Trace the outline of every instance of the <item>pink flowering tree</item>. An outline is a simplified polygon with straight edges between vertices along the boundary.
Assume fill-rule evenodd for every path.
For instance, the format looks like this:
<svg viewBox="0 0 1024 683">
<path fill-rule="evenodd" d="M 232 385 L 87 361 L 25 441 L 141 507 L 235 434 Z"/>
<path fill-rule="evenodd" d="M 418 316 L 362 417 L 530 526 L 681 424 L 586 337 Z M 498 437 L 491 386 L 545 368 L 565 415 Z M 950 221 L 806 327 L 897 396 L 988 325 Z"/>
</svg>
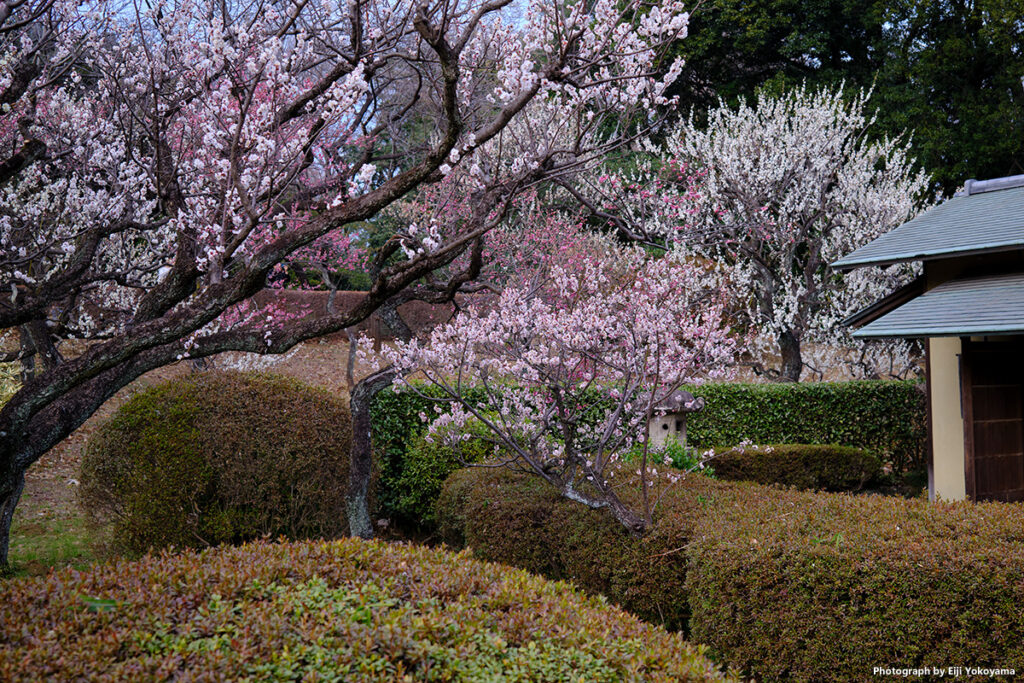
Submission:
<svg viewBox="0 0 1024 683">
<path fill-rule="evenodd" d="M 429 428 L 435 438 L 449 439 L 455 445 L 467 437 L 464 429 L 471 418 L 485 426 L 497 446 L 498 461 L 486 464 L 520 469 L 545 479 L 565 497 L 594 508 L 606 508 L 629 530 L 638 534 L 650 527 L 658 464 L 647 461 L 647 425 L 657 406 L 683 384 L 725 375 L 735 348 L 716 292 L 701 288 L 699 270 L 679 258 L 652 258 L 635 248 L 580 263 L 572 270 L 556 266 L 541 286 L 509 286 L 492 305 L 470 308 L 434 330 L 427 341 L 400 344 L 389 356 L 404 378 L 413 372 L 441 390 L 441 398 L 433 397 L 438 414 Z M 641 490 L 639 507 L 626 504 L 617 491 L 627 478 L 618 466 L 622 452 L 639 441 L 645 442 L 644 457 L 637 467 Z"/>
<path fill-rule="evenodd" d="M 8 529 L 29 467 L 80 425 L 115 392 L 145 372 L 184 358 L 202 358 L 228 350 L 280 354 L 304 340 L 350 327 L 401 296 L 444 301 L 479 274 L 486 235 L 500 221 L 509 202 L 524 189 L 594 162 L 644 131 L 612 121 L 652 121 L 680 67 L 661 64 L 662 48 L 684 34 L 687 18 L 680 1 L 669 0 L 652 9 L 639 0 L 564 3 L 556 0 L 470 0 L 437 4 L 357 0 L 346 3 L 208 3 L 192 0 L 121 6 L 102 0 L 27 0 L 0 5 L 0 288 L 0 327 L 7 343 L 5 359 L 32 363 L 22 387 L 0 410 L 0 565 L 7 565 Z M 468 214 L 452 232 L 399 225 L 369 262 L 374 282 L 353 306 L 314 317 L 261 309 L 252 300 L 280 264 L 307 259 L 349 260 L 352 231 L 402 199 L 453 174 L 470 200 Z"/>
</svg>

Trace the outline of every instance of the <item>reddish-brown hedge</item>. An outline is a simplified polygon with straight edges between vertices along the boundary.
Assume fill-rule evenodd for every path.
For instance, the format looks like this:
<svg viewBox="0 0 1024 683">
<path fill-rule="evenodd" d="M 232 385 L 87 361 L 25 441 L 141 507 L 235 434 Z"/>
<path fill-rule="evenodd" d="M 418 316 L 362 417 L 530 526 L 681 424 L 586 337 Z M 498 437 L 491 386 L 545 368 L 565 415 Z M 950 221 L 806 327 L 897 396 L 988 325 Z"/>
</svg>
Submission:
<svg viewBox="0 0 1024 683">
<path fill-rule="evenodd" d="M 631 535 L 606 511 L 595 511 L 561 497 L 551 486 L 538 478 L 497 469 L 468 469 L 456 472 L 447 481 L 437 505 L 437 517 L 441 539 L 456 547 L 468 546 L 482 559 L 514 565 L 554 579 L 570 580 L 592 592 L 598 593 L 645 619 L 673 629 L 685 628 L 690 611 L 685 596 L 686 562 L 685 549 L 701 507 L 727 485 L 699 475 L 688 475 L 685 487 L 677 488 L 660 502 L 656 526 L 640 539 Z M 635 487 L 626 485 L 619 491 L 629 500 Z"/>
<path fill-rule="evenodd" d="M 0 586 L 0 681 L 294 680 L 347 681 L 704 681 L 727 680 L 700 652 L 677 635 L 644 623 L 598 599 L 585 597 L 566 584 L 552 583 L 520 571 L 425 547 L 346 540 L 332 542 L 264 543 L 145 558 L 99 566 L 83 573 L 67 570 L 36 579 L 10 581 Z"/>
<path fill-rule="evenodd" d="M 692 611 L 690 637 L 711 646 L 719 660 L 755 673 L 763 680 L 834 681 L 871 678 L 874 666 L 917 668 L 960 662 L 978 667 L 1024 669 L 1024 509 L 1010 504 L 930 504 L 923 500 L 771 490 L 751 485 L 732 490 L 702 513 L 686 551 L 689 568 L 685 590 Z"/>
<path fill-rule="evenodd" d="M 764 484 L 777 484 L 810 490 L 856 491 L 881 475 L 882 463 L 878 457 L 862 449 L 835 445 L 782 444 L 762 446 L 739 446 L 715 449 L 715 456 L 711 464 L 718 479 L 752 481 Z"/>
<path fill-rule="evenodd" d="M 447 541 L 465 544 L 483 559 L 505 562 L 574 582 L 651 621 L 686 630 L 693 640 L 710 646 L 714 659 L 763 680 L 836 681 L 871 679 L 873 666 L 919 667 L 961 662 L 970 666 L 1024 668 L 1024 508 L 1006 504 L 940 503 L 879 496 L 804 492 L 690 476 L 663 500 L 654 529 L 641 539 L 628 536 L 608 515 L 558 498 L 539 481 L 500 471 L 461 470 L 450 478 L 438 503 L 438 518 Z"/>
</svg>

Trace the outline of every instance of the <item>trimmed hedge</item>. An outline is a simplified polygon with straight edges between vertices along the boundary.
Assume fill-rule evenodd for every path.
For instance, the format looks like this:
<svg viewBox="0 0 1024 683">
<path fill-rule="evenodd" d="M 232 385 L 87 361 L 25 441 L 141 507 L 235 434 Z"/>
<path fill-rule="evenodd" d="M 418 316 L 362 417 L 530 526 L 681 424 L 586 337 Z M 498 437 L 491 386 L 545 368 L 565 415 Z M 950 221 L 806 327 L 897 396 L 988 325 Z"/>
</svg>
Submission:
<svg viewBox="0 0 1024 683">
<path fill-rule="evenodd" d="M 168 680 L 483 681 L 704 681 L 729 680 L 679 635 L 666 632 L 563 584 L 552 583 L 526 573 L 438 550 L 349 539 L 328 543 L 256 544 L 123 561 L 78 572 L 66 570 L 35 579 L 10 581 L 0 586 L 0 681 L 75 680 Z"/>
<path fill-rule="evenodd" d="M 692 609 L 690 636 L 710 646 L 719 660 L 755 673 L 763 680 L 837 681 L 871 678 L 873 666 L 921 668 L 955 662 L 974 667 L 1024 669 L 1024 510 L 1008 504 L 931 504 L 899 498 L 773 491 L 751 486 L 705 510 L 686 552 L 689 568 L 685 591 Z"/>
<path fill-rule="evenodd" d="M 711 463 L 718 479 L 751 481 L 763 484 L 776 484 L 811 490 L 856 491 L 880 476 L 882 464 L 877 457 L 861 449 L 832 445 L 783 444 L 777 445 L 722 448 L 715 450 L 715 456 Z"/>
<path fill-rule="evenodd" d="M 437 504 L 438 531 L 443 541 L 455 547 L 470 547 L 480 559 L 511 564 L 553 579 L 570 580 L 592 592 L 597 593 L 645 619 L 672 629 L 684 629 L 690 615 L 683 588 L 686 577 L 685 547 L 700 509 L 724 484 L 696 474 L 690 475 L 660 502 L 656 526 L 642 537 L 634 537 L 606 511 L 595 511 L 561 497 L 551 485 L 534 476 L 497 469 L 468 469 L 457 471 L 447 481 Z M 636 502 L 633 496 L 640 488 L 625 483 L 618 491 L 627 501 Z M 631 478 L 625 471 L 615 478 L 627 481 Z"/>
<path fill-rule="evenodd" d="M 685 630 L 693 640 L 708 644 L 716 660 L 762 680 L 835 681 L 872 678 L 872 666 L 911 668 L 957 662 L 982 667 L 1024 667 L 1024 508 L 1009 504 L 931 503 L 892 497 L 805 492 L 689 476 L 663 499 L 654 528 L 642 538 L 631 537 L 607 514 L 561 499 L 537 480 L 501 471 L 462 470 L 450 478 L 438 503 L 439 524 L 448 543 L 468 545 L 481 558 L 513 564 L 555 578 L 570 580 L 589 591 L 603 595 L 645 619 Z"/>
<path fill-rule="evenodd" d="M 134 555 L 165 546 L 198 547 L 283 535 L 293 538 L 335 537 L 347 534 L 344 495 L 351 441 L 351 420 L 346 403 L 326 392 L 287 378 L 253 373 L 211 372 L 179 378 L 137 393 L 91 436 L 83 456 L 79 495 L 84 508 L 95 523 L 111 522 L 113 549 Z"/>
<path fill-rule="evenodd" d="M 700 448 L 736 445 L 745 440 L 762 444 L 837 444 L 860 448 L 879 455 L 894 473 L 924 468 L 927 443 L 926 402 L 923 384 L 915 381 L 853 381 L 770 384 L 708 384 L 692 388 L 693 393 L 705 399 L 705 409 L 687 417 L 687 434 L 689 445 Z"/>
<path fill-rule="evenodd" d="M 701 449 L 736 445 L 745 440 L 765 444 L 837 444 L 864 449 L 879 456 L 887 470 L 897 474 L 924 469 L 926 450 L 926 409 L 923 385 L 912 381 L 859 381 L 855 382 L 780 384 L 707 384 L 689 388 L 693 393 L 706 399 L 703 411 L 687 416 L 688 445 Z M 419 522 L 402 509 L 399 484 L 410 447 L 425 428 L 420 414 L 433 414 L 433 403 L 412 392 L 386 390 L 376 396 L 371 413 L 374 447 L 381 474 L 379 499 L 383 513 L 406 522 Z M 430 387 L 419 387 L 424 394 L 435 393 Z"/>
</svg>

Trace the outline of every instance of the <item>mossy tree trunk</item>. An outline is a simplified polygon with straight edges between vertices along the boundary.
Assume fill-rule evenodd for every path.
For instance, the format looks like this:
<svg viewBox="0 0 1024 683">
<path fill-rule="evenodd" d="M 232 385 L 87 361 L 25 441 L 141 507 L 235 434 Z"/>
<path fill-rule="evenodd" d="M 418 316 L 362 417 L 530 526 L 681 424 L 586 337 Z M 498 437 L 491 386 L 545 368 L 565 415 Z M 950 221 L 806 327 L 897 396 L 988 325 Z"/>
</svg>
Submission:
<svg viewBox="0 0 1024 683">
<path fill-rule="evenodd" d="M 0 487 L 0 577 L 10 572 L 9 556 L 9 547 L 10 531 L 14 512 L 24 487 L 24 472 L 19 472 L 4 478 L 4 483 Z"/>
<path fill-rule="evenodd" d="M 373 463 L 371 433 L 370 408 L 374 397 L 382 390 L 392 384 L 396 374 L 391 368 L 385 368 L 361 380 L 352 390 L 350 400 L 350 410 L 352 418 L 352 448 L 349 466 L 349 479 L 346 497 L 346 510 L 351 537 L 372 538 L 374 533 L 368 498 Z"/>
</svg>

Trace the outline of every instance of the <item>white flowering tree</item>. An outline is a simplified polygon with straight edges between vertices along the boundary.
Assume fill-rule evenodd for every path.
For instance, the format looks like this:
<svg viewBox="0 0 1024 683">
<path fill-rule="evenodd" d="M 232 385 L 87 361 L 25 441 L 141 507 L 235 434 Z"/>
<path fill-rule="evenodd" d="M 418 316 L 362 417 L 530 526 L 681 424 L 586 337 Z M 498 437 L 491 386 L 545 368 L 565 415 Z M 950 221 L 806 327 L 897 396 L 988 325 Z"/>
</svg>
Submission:
<svg viewBox="0 0 1024 683">
<path fill-rule="evenodd" d="M 927 186 L 927 175 L 916 169 L 906 141 L 868 140 L 865 133 L 874 120 L 866 111 L 867 94 L 845 102 L 841 90 L 812 92 L 802 88 L 781 97 L 759 96 L 754 106 L 740 105 L 736 110 L 723 105 L 710 113 L 706 128 L 691 120 L 666 142 L 669 156 L 699 176 L 699 196 L 680 243 L 725 264 L 746 315 L 762 341 L 761 356 L 774 351 L 781 359 L 777 372 L 782 379 L 798 382 L 807 364 L 806 343 L 817 342 L 825 349 L 851 343 L 838 323 L 857 309 L 889 293 L 912 277 L 911 267 L 901 266 L 839 274 L 828 264 L 915 216 Z"/>
<path fill-rule="evenodd" d="M 657 406 L 683 384 L 726 376 L 735 348 L 717 291 L 701 288 L 698 269 L 677 257 L 653 258 L 636 248 L 578 261 L 569 269 L 556 265 L 542 285 L 508 286 L 493 305 L 471 308 L 433 331 L 426 343 L 405 342 L 389 353 L 395 368 L 406 377 L 413 372 L 441 390 L 441 397 L 423 394 L 437 403 L 437 415 L 429 428 L 435 438 L 450 439 L 455 447 L 466 436 L 466 420 L 474 419 L 486 426 L 499 449 L 499 460 L 485 464 L 522 470 L 543 478 L 567 498 L 595 508 L 606 508 L 627 528 L 638 534 L 650 527 L 658 463 L 648 462 L 647 425 Z M 641 488 L 640 505 L 632 507 L 621 499 L 616 474 L 621 453 L 640 440 L 644 441 L 643 458 L 636 466 Z M 681 475 L 665 472 L 665 481 Z"/>
<path fill-rule="evenodd" d="M 679 69 L 657 78 L 661 48 L 684 34 L 687 17 L 678 1 L 667 0 L 637 24 L 640 0 L 565 3 L 554 0 L 461 0 L 439 3 L 356 0 L 346 3 L 287 1 L 269 5 L 189 0 L 117 6 L 105 0 L 29 0 L 0 4 L 0 292 L 0 329 L 13 344 L 5 360 L 34 359 L 34 372 L 0 411 L 0 565 L 7 565 L 8 529 L 28 468 L 122 387 L 146 371 L 177 361 L 233 350 L 272 354 L 284 352 L 303 340 L 350 327 L 400 296 L 442 301 L 476 276 L 486 235 L 521 190 L 567 170 L 584 167 L 642 131 L 609 125 L 609 120 L 648 121 L 640 112 L 667 103 L 661 94 Z M 260 309 L 252 299 L 280 263 L 326 255 L 345 262 L 348 232 L 403 197 L 455 174 L 473 209 L 453 232 L 436 230 L 430 225 L 400 226 L 376 255 L 372 288 L 353 307 L 307 318 L 294 311 Z M 61 339 L 83 339 L 85 350 L 73 356 Z"/>
<path fill-rule="evenodd" d="M 631 171 L 583 174 L 572 191 L 580 200 L 630 238 L 686 253 L 706 266 L 706 277 L 717 279 L 733 291 L 737 313 L 752 332 L 748 349 L 758 367 L 778 379 L 798 381 L 804 372 L 845 363 L 854 374 L 903 376 L 914 367 L 911 348 L 903 342 L 884 344 L 855 342 L 839 323 L 850 314 L 904 285 L 916 274 L 910 265 L 838 273 L 828 264 L 913 217 L 922 207 L 928 176 L 916 169 L 906 140 L 870 140 L 867 135 L 874 119 L 867 111 L 868 94 L 845 102 L 841 89 L 812 92 L 802 88 L 780 97 L 761 94 L 753 105 L 721 106 L 709 113 L 706 126 L 692 119 L 680 125 L 661 146 L 649 143 Z"/>
</svg>

